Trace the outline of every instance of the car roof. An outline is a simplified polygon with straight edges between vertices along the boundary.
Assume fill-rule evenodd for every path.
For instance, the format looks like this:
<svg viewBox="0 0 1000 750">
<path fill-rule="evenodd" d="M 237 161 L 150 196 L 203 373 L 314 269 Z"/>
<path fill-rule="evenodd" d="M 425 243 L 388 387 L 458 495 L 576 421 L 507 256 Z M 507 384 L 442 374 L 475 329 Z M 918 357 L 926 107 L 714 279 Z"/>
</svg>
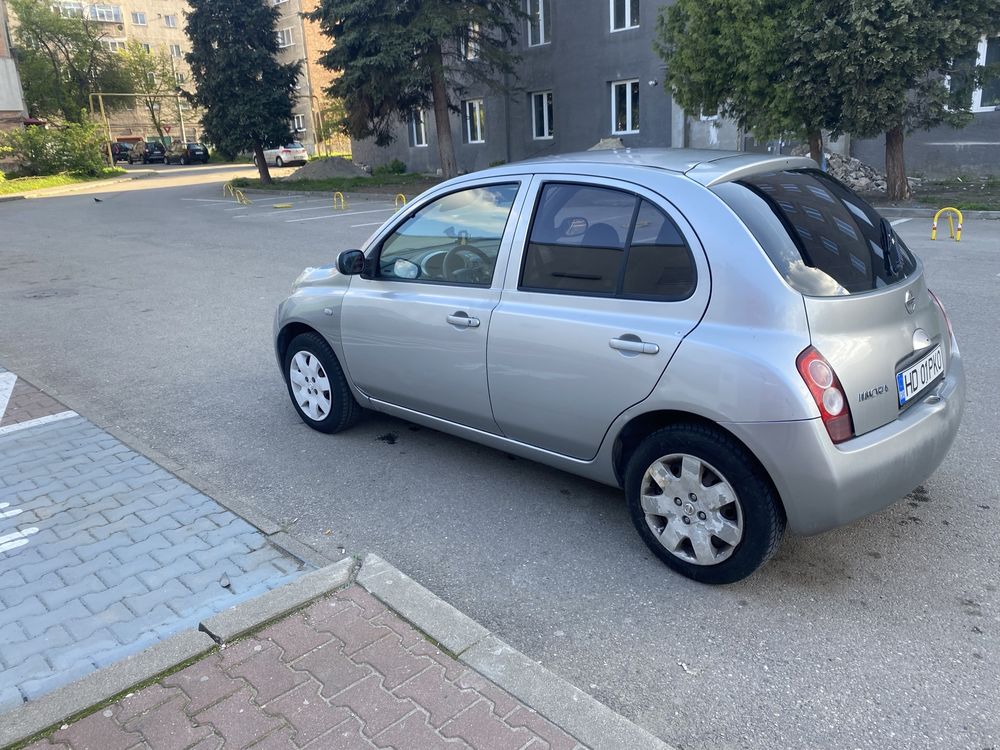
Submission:
<svg viewBox="0 0 1000 750">
<path fill-rule="evenodd" d="M 817 168 L 816 162 L 806 157 L 800 157 L 705 149 L 641 148 L 624 148 L 576 152 L 531 159 L 508 165 L 507 169 L 529 165 L 543 165 L 554 167 L 564 164 L 578 168 L 584 165 L 598 166 L 603 165 L 632 166 L 657 169 L 685 175 L 706 186 L 710 186 L 723 182 L 735 180 L 753 173 L 786 169 Z"/>
</svg>

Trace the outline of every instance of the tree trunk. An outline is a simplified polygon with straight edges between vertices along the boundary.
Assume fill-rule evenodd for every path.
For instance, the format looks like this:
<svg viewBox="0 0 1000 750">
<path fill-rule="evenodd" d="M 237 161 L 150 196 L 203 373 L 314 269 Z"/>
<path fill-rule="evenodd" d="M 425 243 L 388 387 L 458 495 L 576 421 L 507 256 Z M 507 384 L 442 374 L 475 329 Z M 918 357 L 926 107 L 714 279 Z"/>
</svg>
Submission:
<svg viewBox="0 0 1000 750">
<path fill-rule="evenodd" d="M 153 105 L 154 101 L 150 99 L 146 100 L 147 109 L 154 127 L 158 134 L 161 143 L 163 143 L 165 139 L 164 133 L 156 111 Z"/>
<path fill-rule="evenodd" d="M 443 57 L 440 46 L 435 43 L 431 48 L 427 61 L 430 66 L 433 104 L 440 162 L 443 176 L 447 179 L 457 175 L 457 165 L 448 107 L 448 95 L 444 72 Z"/>
<path fill-rule="evenodd" d="M 255 161 L 258 169 L 260 179 L 262 184 L 267 185 L 272 184 L 272 179 L 270 175 L 268 166 L 265 159 L 263 147 L 260 143 L 256 143 L 254 146 Z"/>
<path fill-rule="evenodd" d="M 818 130 L 808 132 L 808 139 L 810 156 L 818 165 L 823 166 L 823 143 L 822 132 Z"/>
<path fill-rule="evenodd" d="M 904 156 L 904 133 L 902 125 L 897 125 L 885 133 L 885 158 L 887 189 L 887 200 L 892 201 L 902 201 L 907 200 L 912 196 L 906 175 Z"/>
</svg>

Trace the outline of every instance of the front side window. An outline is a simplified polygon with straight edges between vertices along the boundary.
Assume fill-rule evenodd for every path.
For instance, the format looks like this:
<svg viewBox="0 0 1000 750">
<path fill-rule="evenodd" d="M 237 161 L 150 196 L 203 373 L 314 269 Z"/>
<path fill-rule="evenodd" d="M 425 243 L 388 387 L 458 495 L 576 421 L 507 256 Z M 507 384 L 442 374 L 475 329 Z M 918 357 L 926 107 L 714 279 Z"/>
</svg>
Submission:
<svg viewBox="0 0 1000 750">
<path fill-rule="evenodd" d="M 416 109 L 410 112 L 409 126 L 410 147 L 423 147 L 427 146 L 425 115 L 423 109 Z"/>
<path fill-rule="evenodd" d="M 382 243 L 378 261 L 378 278 L 388 279 L 488 286 L 491 282 L 501 242 L 519 184 L 512 183 L 477 187 L 448 194 L 419 209 L 403 221 Z"/>
<path fill-rule="evenodd" d="M 532 103 L 533 138 L 537 140 L 544 139 L 550 139 L 554 137 L 553 120 L 553 94 L 550 90 L 545 92 L 536 92 L 531 95 Z"/>
<path fill-rule="evenodd" d="M 687 245 L 673 221 L 650 202 L 626 191 L 601 187 L 562 183 L 551 183 L 544 186 L 537 205 L 524 261 L 519 289 L 638 299 L 678 300 L 687 298 L 695 289 L 696 273 L 693 258 Z"/>
<path fill-rule="evenodd" d="M 463 116 L 465 123 L 465 135 L 467 143 L 485 143 L 485 131 L 484 104 L 483 99 L 472 99 L 463 101 Z"/>
<path fill-rule="evenodd" d="M 617 31 L 638 27 L 639 25 L 639 0 L 610 0 L 611 6 L 611 31 Z"/>
<path fill-rule="evenodd" d="M 612 82 L 612 133 L 617 134 L 633 134 L 639 132 L 639 84 L 638 80 Z"/>
<path fill-rule="evenodd" d="M 550 0 L 527 0 L 528 32 L 528 46 L 536 46 L 547 44 L 551 39 Z"/>
</svg>

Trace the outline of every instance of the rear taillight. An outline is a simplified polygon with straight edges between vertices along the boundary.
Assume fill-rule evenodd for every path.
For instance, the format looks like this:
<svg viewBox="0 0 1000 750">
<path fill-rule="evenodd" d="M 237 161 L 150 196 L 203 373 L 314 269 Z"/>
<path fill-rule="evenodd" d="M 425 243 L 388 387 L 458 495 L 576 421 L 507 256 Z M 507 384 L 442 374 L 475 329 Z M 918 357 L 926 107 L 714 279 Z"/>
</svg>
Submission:
<svg viewBox="0 0 1000 750">
<path fill-rule="evenodd" d="M 928 289 L 928 293 L 929 295 L 940 311 L 946 323 L 951 338 L 954 338 L 954 331 L 949 317 L 943 305 L 937 296 L 932 291 Z"/>
<path fill-rule="evenodd" d="M 844 390 L 832 367 L 814 347 L 810 346 L 801 353 L 797 359 L 797 368 L 813 397 L 832 442 L 836 444 L 843 442 L 854 436 L 853 420 Z"/>
</svg>

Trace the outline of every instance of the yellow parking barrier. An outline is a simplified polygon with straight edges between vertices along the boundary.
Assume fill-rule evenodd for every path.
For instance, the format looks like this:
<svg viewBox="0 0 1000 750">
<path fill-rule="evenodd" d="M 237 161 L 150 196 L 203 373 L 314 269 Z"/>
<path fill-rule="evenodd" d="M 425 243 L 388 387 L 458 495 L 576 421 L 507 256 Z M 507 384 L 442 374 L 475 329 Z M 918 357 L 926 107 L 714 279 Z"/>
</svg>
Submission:
<svg viewBox="0 0 1000 750">
<path fill-rule="evenodd" d="M 280 203 L 276 204 L 273 204 L 273 208 L 277 209 L 281 209 L 292 208 L 294 204 L 290 203 Z"/>
<path fill-rule="evenodd" d="M 252 201 L 246 197 L 242 190 L 238 189 L 234 189 L 233 194 L 239 204 L 244 206 L 251 205 Z"/>
<path fill-rule="evenodd" d="M 942 213 L 948 212 L 947 215 L 950 236 L 958 243 L 961 239 L 961 235 L 963 224 L 963 214 L 959 209 L 952 207 L 944 207 L 935 214 L 932 225 L 931 239 L 936 241 L 936 236 L 939 218 Z M 958 222 L 957 230 L 956 230 L 953 216 L 957 216 Z"/>
<path fill-rule="evenodd" d="M 395 195 L 394 202 L 394 206 L 398 209 L 401 205 L 405 207 L 407 203 L 407 199 L 405 195 L 401 193 Z"/>
<path fill-rule="evenodd" d="M 345 210 L 347 207 L 346 201 L 343 192 L 338 191 L 333 194 L 333 206 L 334 210 Z M 338 204 L 338 198 L 339 200 L 339 207 Z"/>
</svg>

